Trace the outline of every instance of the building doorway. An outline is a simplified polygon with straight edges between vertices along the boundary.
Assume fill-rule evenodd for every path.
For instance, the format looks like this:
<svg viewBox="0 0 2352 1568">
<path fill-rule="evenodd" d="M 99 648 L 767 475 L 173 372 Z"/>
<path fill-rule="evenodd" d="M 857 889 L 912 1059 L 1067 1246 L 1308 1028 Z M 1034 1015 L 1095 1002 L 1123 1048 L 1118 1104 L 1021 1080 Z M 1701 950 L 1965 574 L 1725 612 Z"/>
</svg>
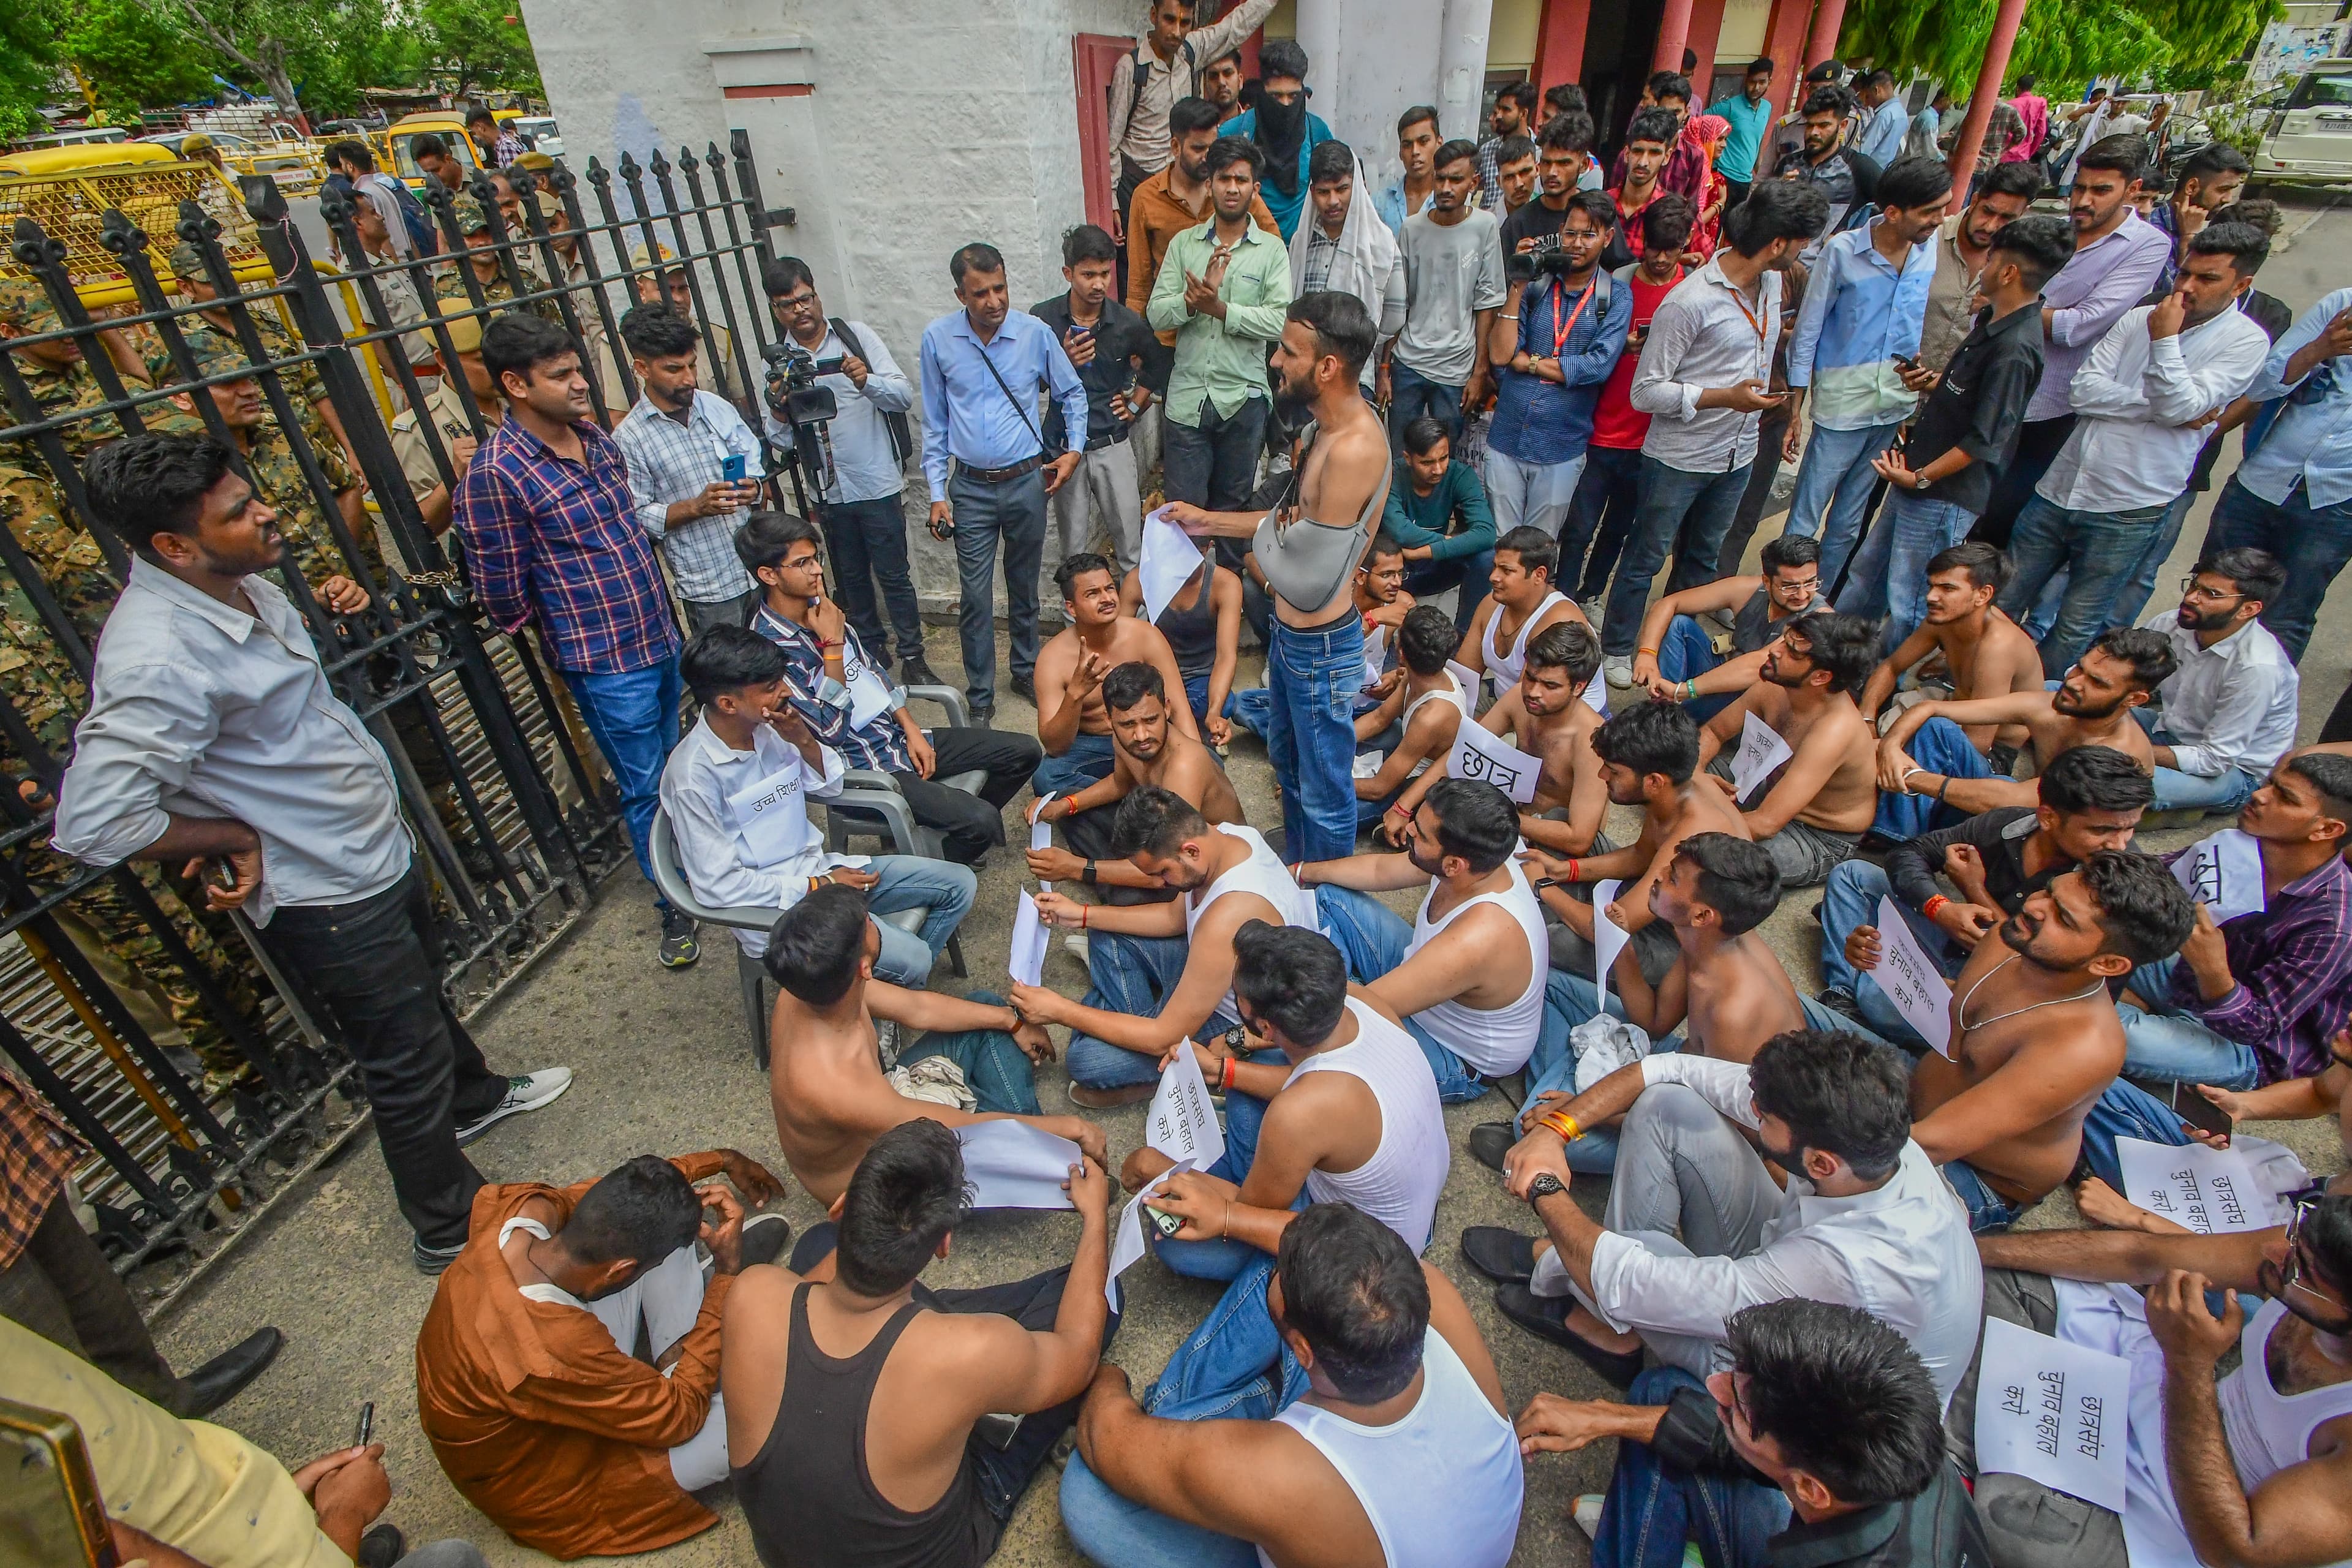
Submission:
<svg viewBox="0 0 2352 1568">
<path fill-rule="evenodd" d="M 1593 5 L 1589 11 L 1580 79 L 1585 87 L 1605 161 L 1622 143 L 1623 132 L 1647 79 L 1664 15 L 1664 0 L 1630 0 L 1622 5 Z"/>
</svg>

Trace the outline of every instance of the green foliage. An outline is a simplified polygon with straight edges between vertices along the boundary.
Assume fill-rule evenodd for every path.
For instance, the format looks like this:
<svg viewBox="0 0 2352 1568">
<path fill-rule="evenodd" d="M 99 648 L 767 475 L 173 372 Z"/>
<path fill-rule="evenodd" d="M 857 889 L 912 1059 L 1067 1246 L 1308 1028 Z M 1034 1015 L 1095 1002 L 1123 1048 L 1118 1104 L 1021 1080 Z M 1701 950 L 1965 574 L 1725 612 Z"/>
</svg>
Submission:
<svg viewBox="0 0 2352 1568">
<path fill-rule="evenodd" d="M 488 88 L 539 95 L 542 91 L 529 36 L 521 19 L 520 0 L 422 0 L 417 8 L 424 46 L 430 58 L 452 78 L 451 88 L 461 98 Z"/>
<path fill-rule="evenodd" d="M 2095 76 L 2162 77 L 2176 65 L 2210 69 L 2210 62 L 2234 59 L 2282 10 L 2278 0 L 2030 0 L 2009 65 L 2009 75 L 2037 74 L 2052 97 L 2070 96 Z M 1979 70 L 1997 10 L 1997 0 L 1945 0 L 1925 6 L 1913 0 L 1848 0 L 1840 43 L 1841 58 L 1867 58 L 1899 74 L 1915 68 L 1949 83 L 1956 97 L 1966 98 Z"/>
<path fill-rule="evenodd" d="M 217 59 L 209 48 L 188 34 L 173 15 L 158 11 L 139 0 L 67 0 L 60 47 L 97 100 L 100 116 L 110 123 L 138 126 L 140 110 L 209 96 L 217 90 L 211 75 Z"/>
<path fill-rule="evenodd" d="M 59 62 L 56 41 L 56 19 L 48 0 L 0 0 L 0 138 L 38 133 L 46 127 L 37 111 L 42 105 L 56 99 Z"/>
</svg>

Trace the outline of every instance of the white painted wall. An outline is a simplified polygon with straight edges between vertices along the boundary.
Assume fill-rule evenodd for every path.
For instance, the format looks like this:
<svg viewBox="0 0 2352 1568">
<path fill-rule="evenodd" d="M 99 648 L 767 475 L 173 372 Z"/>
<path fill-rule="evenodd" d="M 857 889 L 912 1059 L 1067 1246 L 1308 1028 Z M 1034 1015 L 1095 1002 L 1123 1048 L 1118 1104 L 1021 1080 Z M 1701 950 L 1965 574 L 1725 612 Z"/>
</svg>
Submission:
<svg viewBox="0 0 2352 1568">
<path fill-rule="evenodd" d="M 1447 136 L 1467 135 L 1474 141 L 1486 132 L 1482 114 L 1484 81 L 1488 61 L 1493 0 L 1444 0 L 1437 102 L 1443 130 Z"/>
<path fill-rule="evenodd" d="M 1297 40 L 1308 54 L 1316 111 L 1330 123 L 1335 135 L 1353 145 L 1377 181 L 1396 163 L 1396 118 L 1409 105 L 1438 103 L 1446 6 L 1436 0 L 1297 0 Z M 1447 137 L 1472 133 L 1472 119 L 1443 116 L 1440 126 Z"/>
</svg>

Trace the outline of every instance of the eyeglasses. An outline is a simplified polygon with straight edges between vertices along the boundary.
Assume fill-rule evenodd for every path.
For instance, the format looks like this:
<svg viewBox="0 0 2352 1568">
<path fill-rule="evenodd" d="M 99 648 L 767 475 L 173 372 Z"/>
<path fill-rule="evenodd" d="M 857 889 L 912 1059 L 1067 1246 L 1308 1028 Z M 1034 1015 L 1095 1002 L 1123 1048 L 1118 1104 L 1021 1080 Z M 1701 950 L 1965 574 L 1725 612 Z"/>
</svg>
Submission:
<svg viewBox="0 0 2352 1568">
<path fill-rule="evenodd" d="M 2182 578 L 2180 585 L 2184 596 L 2216 603 L 2246 597 L 2242 593 L 2223 591 L 2201 585 L 2194 574 Z"/>
<path fill-rule="evenodd" d="M 2342 1303 L 2303 1281 L 2304 1258 L 2299 1246 L 2299 1233 L 2305 1216 L 2319 1200 L 2316 1196 L 2305 1196 L 2295 1203 L 2285 1230 L 2287 1262 L 2279 1270 L 2278 1300 L 2285 1310 L 2315 1329 L 2333 1334 L 2352 1333 L 2352 1312 L 2342 1311 Z M 2294 1299 L 2298 1292 L 2305 1299 L 2339 1310 L 2334 1319 L 2325 1319 L 2298 1307 Z"/>
</svg>

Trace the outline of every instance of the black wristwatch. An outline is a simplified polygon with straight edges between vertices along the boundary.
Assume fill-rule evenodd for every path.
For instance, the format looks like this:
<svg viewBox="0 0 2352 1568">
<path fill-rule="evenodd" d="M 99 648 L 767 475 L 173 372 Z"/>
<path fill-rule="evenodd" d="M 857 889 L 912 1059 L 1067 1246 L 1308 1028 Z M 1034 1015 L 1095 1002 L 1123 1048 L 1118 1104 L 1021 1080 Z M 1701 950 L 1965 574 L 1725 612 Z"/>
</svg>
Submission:
<svg viewBox="0 0 2352 1568">
<path fill-rule="evenodd" d="M 1237 1026 L 1229 1028 L 1223 1035 L 1223 1044 L 1229 1055 L 1237 1058 L 1244 1052 L 1247 1037 L 1245 1029 Z"/>
<path fill-rule="evenodd" d="M 1528 1202 L 1531 1205 L 1544 1197 L 1563 1193 L 1568 1189 L 1558 1176 L 1549 1171 L 1538 1173 L 1530 1183 L 1527 1196 Z"/>
<path fill-rule="evenodd" d="M 1082 881 L 1088 885 L 1096 885 L 1097 880 L 1097 860 L 1089 857 L 1085 862 L 1081 876 Z"/>
</svg>

